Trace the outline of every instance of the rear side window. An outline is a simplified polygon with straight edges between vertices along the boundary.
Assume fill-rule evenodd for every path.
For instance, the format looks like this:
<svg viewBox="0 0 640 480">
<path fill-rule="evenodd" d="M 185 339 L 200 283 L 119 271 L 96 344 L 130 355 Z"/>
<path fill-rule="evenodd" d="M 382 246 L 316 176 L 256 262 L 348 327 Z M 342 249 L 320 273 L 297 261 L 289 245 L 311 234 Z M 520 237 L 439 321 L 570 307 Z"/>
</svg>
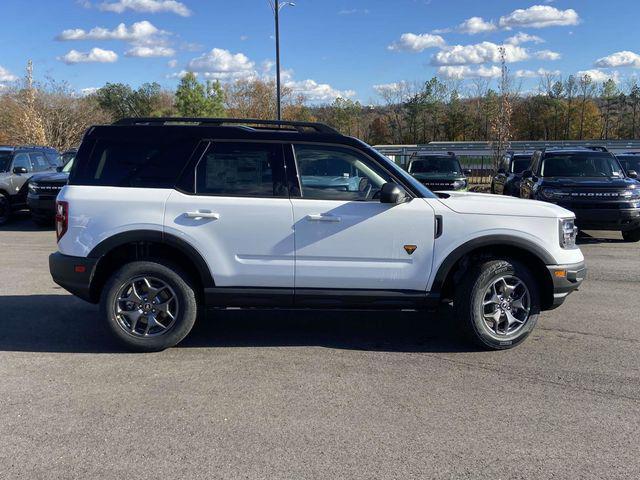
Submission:
<svg viewBox="0 0 640 480">
<path fill-rule="evenodd" d="M 154 136 L 154 138 L 118 139 L 97 139 L 90 155 L 87 161 L 79 162 L 72 174 L 70 184 L 128 187 L 161 188 L 172 188 L 198 142 L 196 139 L 173 138 L 159 138 Z"/>
<path fill-rule="evenodd" d="M 39 152 L 29 153 L 32 169 L 35 172 L 48 170 L 52 168 L 44 154 Z"/>
<path fill-rule="evenodd" d="M 213 143 L 199 163 L 196 172 L 196 194 L 201 195 L 235 196 L 252 197 L 288 197 L 282 145 L 273 143 L 233 142 Z"/>
</svg>

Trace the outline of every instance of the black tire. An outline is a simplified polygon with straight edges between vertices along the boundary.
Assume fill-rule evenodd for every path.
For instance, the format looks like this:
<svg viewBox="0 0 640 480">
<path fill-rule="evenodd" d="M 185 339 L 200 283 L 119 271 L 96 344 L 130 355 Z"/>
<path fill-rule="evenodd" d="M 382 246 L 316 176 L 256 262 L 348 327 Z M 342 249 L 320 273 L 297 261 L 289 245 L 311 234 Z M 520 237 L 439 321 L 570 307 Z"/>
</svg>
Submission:
<svg viewBox="0 0 640 480">
<path fill-rule="evenodd" d="M 6 194 L 0 192 L 0 226 L 7 222 L 11 213 L 10 201 Z"/>
<path fill-rule="evenodd" d="M 636 242 L 640 241 L 640 228 L 637 228 L 632 230 L 622 231 L 622 233 L 623 239 L 627 242 Z"/>
<path fill-rule="evenodd" d="M 31 217 L 33 221 L 37 226 L 42 227 L 52 227 L 54 224 L 54 220 L 52 217 L 48 217 L 39 215 L 35 215 L 32 213 Z"/>
<path fill-rule="evenodd" d="M 198 308 L 196 292 L 192 280 L 177 267 L 170 264 L 158 261 L 136 261 L 124 265 L 109 278 L 102 292 L 100 303 L 101 314 L 104 319 L 109 330 L 127 349 L 140 352 L 160 351 L 175 346 L 189 334 L 198 316 Z M 140 332 L 132 333 L 123 326 L 123 319 L 128 318 L 116 313 L 116 300 L 124 287 L 132 281 L 142 277 L 149 277 L 159 280 L 167 285 L 176 299 L 177 311 L 174 320 L 167 330 L 154 336 L 143 336 Z M 153 300 L 145 298 L 145 308 Z M 142 324 L 144 328 L 146 316 L 141 316 Z"/>
<path fill-rule="evenodd" d="M 481 261 L 472 267 L 458 287 L 454 297 L 454 311 L 456 319 L 460 321 L 464 335 L 472 342 L 483 349 L 499 350 L 512 348 L 524 341 L 535 326 L 540 312 L 540 291 L 538 283 L 533 275 L 525 265 L 516 260 L 506 258 Z M 483 317 L 485 310 L 484 302 L 487 291 L 495 281 L 505 276 L 511 277 L 521 281 L 525 285 L 529 295 L 529 315 L 525 322 L 518 330 L 511 333 L 498 334 L 489 328 Z"/>
</svg>

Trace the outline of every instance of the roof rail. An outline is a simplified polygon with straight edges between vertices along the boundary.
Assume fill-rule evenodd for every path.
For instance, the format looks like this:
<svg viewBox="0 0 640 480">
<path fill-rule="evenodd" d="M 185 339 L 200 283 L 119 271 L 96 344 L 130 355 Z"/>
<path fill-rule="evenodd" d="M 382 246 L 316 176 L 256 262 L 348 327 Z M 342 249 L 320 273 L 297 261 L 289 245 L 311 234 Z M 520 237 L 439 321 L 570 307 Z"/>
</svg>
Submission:
<svg viewBox="0 0 640 480">
<path fill-rule="evenodd" d="M 604 146 L 586 146 L 585 148 L 589 149 L 589 150 L 602 152 L 609 153 L 609 150 Z"/>
<path fill-rule="evenodd" d="M 112 125 L 124 126 L 143 125 L 156 125 L 179 124 L 183 123 L 192 124 L 196 124 L 202 126 L 217 126 L 234 125 L 245 126 L 250 129 L 252 125 L 282 127 L 291 127 L 301 133 L 305 133 L 308 130 L 313 130 L 318 133 L 342 135 L 336 130 L 323 123 L 309 122 L 285 121 L 254 119 L 214 118 L 182 117 L 145 117 L 143 118 L 123 118 Z"/>
</svg>

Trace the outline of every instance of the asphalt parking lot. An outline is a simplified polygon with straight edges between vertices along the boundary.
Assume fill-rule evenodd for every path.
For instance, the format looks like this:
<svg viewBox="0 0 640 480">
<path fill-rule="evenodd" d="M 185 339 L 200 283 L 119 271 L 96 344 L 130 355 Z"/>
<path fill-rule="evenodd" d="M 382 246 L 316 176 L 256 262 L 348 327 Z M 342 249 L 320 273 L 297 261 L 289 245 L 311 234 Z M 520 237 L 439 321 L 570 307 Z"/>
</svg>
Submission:
<svg viewBox="0 0 640 480">
<path fill-rule="evenodd" d="M 258 478 L 281 479 L 324 478 L 640 478 L 640 245 L 623 243 L 618 233 L 593 232 L 581 242 L 590 270 L 586 284 L 559 309 L 545 313 L 527 343 L 511 351 L 482 353 L 459 343 L 446 314 L 382 313 L 224 312 L 201 322 L 181 346 L 155 355 L 122 353 L 106 336 L 97 318 L 97 308 L 73 297 L 51 282 L 46 258 L 55 248 L 54 232 L 34 227 L 25 215 L 0 228 L 0 478 Z"/>
</svg>

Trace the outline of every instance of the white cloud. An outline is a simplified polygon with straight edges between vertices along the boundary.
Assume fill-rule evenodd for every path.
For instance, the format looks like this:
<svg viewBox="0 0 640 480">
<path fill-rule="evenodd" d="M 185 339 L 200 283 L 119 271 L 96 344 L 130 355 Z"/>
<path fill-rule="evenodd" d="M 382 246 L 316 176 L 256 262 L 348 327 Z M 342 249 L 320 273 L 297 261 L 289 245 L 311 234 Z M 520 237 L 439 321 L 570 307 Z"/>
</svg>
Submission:
<svg viewBox="0 0 640 480">
<path fill-rule="evenodd" d="M 485 78 L 497 78 L 501 76 L 501 68 L 494 65 L 489 67 L 481 66 L 477 68 L 466 66 L 445 66 L 439 67 L 437 72 L 439 76 L 451 79 Z"/>
<path fill-rule="evenodd" d="M 559 60 L 563 57 L 560 53 L 549 50 L 541 50 L 535 52 L 534 55 L 536 59 L 543 60 L 554 61 Z"/>
<path fill-rule="evenodd" d="M 547 70 L 543 68 L 540 68 L 534 71 L 532 70 L 517 70 L 515 73 L 515 77 L 520 78 L 536 78 L 546 76 L 546 75 L 557 76 L 562 73 L 558 70 Z"/>
<path fill-rule="evenodd" d="M 159 29 L 147 20 L 134 23 L 129 27 L 122 23 L 112 30 L 101 27 L 96 27 L 88 31 L 81 29 L 71 29 L 65 30 L 56 37 L 57 40 L 65 41 L 78 40 L 117 40 L 131 42 L 147 42 L 151 41 L 156 37 L 167 35 L 169 33 Z"/>
<path fill-rule="evenodd" d="M 600 69 L 590 69 L 577 72 L 578 79 L 585 75 L 589 75 L 594 82 L 600 83 L 605 82 L 610 79 L 614 80 L 617 84 L 620 80 L 619 76 L 619 72 L 615 71 L 611 72 L 607 72 Z"/>
<path fill-rule="evenodd" d="M 187 64 L 187 69 L 191 71 L 201 73 L 204 77 L 225 80 L 229 79 L 248 78 L 256 76 L 255 63 L 242 53 L 233 54 L 227 50 L 214 47 L 211 51 L 193 59 Z"/>
<path fill-rule="evenodd" d="M 471 17 L 460 24 L 457 29 L 460 33 L 464 33 L 473 35 L 475 34 L 491 32 L 497 29 L 496 25 L 492 22 L 487 22 L 481 17 Z"/>
<path fill-rule="evenodd" d="M 169 60 L 167 64 L 169 68 L 176 68 L 178 64 L 178 61 L 175 59 Z"/>
<path fill-rule="evenodd" d="M 286 80 L 282 83 L 285 87 L 290 89 L 294 95 L 303 95 L 310 101 L 315 102 L 325 102 L 332 101 L 339 97 L 346 98 L 352 97 L 356 95 L 356 92 L 352 90 L 339 90 L 332 87 L 331 85 L 319 83 L 312 79 L 300 80 L 302 81 Z"/>
<path fill-rule="evenodd" d="M 99 88 L 97 87 L 88 87 L 80 90 L 81 95 L 83 96 L 87 96 L 95 93 Z"/>
<path fill-rule="evenodd" d="M 105 50 L 98 48 L 93 48 L 88 52 L 80 52 L 73 49 L 63 56 L 57 58 L 67 64 L 88 63 L 112 63 L 117 61 L 118 55 L 114 52 L 110 50 Z"/>
<path fill-rule="evenodd" d="M 640 55 L 637 54 L 631 51 L 620 51 L 599 59 L 595 62 L 595 66 L 600 67 L 629 67 L 640 68 Z"/>
<path fill-rule="evenodd" d="M 548 5 L 535 5 L 525 9 L 518 9 L 505 16 L 502 16 L 499 21 L 499 26 L 506 29 L 517 28 L 542 28 L 554 26 L 560 26 L 577 25 L 580 20 L 578 13 L 574 9 L 561 10 Z"/>
<path fill-rule="evenodd" d="M 499 63 L 501 60 L 500 45 L 490 42 L 481 42 L 483 43 L 468 45 L 458 45 L 446 47 L 432 57 L 431 63 L 438 66 L 455 65 L 463 65 L 489 63 Z M 505 62 L 510 63 L 526 60 L 530 57 L 525 48 L 514 45 L 503 45 L 505 53 Z"/>
<path fill-rule="evenodd" d="M 361 13 L 366 15 L 370 13 L 370 9 L 360 9 L 354 8 L 352 9 L 344 9 L 339 11 L 337 15 L 350 15 L 357 14 Z"/>
<path fill-rule="evenodd" d="M 5 68 L 1 66 L 0 67 L 0 82 L 10 82 L 15 81 L 19 78 L 17 76 L 13 75 L 10 71 Z"/>
<path fill-rule="evenodd" d="M 239 37 L 241 41 L 245 41 L 248 40 L 249 37 L 246 35 L 242 35 Z"/>
<path fill-rule="evenodd" d="M 137 12 L 143 12 L 154 13 L 167 12 L 176 14 L 185 17 L 191 16 L 191 11 L 183 3 L 175 0 L 119 0 L 115 2 L 104 2 L 100 4 L 98 8 L 103 11 L 108 11 L 118 13 L 122 13 L 127 10 L 131 10 Z"/>
<path fill-rule="evenodd" d="M 389 91 L 398 92 L 407 89 L 409 84 L 405 81 L 398 82 L 394 82 L 385 84 L 381 84 L 373 85 L 373 89 L 378 93 Z"/>
<path fill-rule="evenodd" d="M 520 32 L 506 39 L 504 43 L 512 45 L 519 45 L 525 43 L 532 43 L 537 44 L 544 43 L 543 39 L 537 36 L 528 34 L 526 33 Z"/>
<path fill-rule="evenodd" d="M 148 46 L 137 46 L 130 49 L 125 52 L 125 56 L 130 57 L 146 58 L 159 57 L 170 57 L 175 54 L 175 50 L 171 48 L 167 47 L 159 46 L 152 47 Z"/>
<path fill-rule="evenodd" d="M 445 46 L 445 40 L 440 36 L 427 33 L 423 34 L 405 33 L 401 35 L 401 36 L 399 41 L 394 42 L 388 46 L 388 50 L 397 51 L 421 52 L 427 48 L 440 47 Z"/>
</svg>

